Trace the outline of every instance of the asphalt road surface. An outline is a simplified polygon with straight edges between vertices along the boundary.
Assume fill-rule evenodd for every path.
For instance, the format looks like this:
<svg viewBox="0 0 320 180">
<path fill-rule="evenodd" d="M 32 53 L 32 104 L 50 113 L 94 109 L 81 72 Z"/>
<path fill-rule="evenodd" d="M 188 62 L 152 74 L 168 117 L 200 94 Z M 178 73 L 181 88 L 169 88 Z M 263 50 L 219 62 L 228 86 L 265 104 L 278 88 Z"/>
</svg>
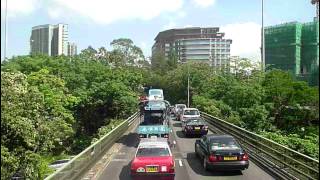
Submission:
<svg viewBox="0 0 320 180">
<path fill-rule="evenodd" d="M 172 130 L 170 137 L 170 142 L 176 141 L 176 145 L 172 149 L 175 160 L 176 165 L 175 170 L 176 174 L 175 179 L 178 180 L 215 180 L 213 179 L 222 180 L 264 180 L 275 179 L 261 169 L 252 162 L 249 163 L 249 168 L 243 171 L 223 172 L 208 172 L 204 170 L 201 164 L 199 159 L 195 156 L 194 151 L 194 146 L 195 140 L 200 137 L 189 138 L 191 137 L 186 138 L 181 131 L 181 122 L 172 120 L 170 122 L 170 126 Z M 119 151 L 115 154 L 110 162 L 104 169 L 99 178 L 99 180 L 130 180 L 130 163 L 134 156 L 138 143 L 138 136 L 135 131 L 123 136 L 123 137 L 117 142 L 123 144 Z M 209 134 L 213 133 L 209 131 Z M 153 177 L 152 180 L 156 180 Z"/>
</svg>

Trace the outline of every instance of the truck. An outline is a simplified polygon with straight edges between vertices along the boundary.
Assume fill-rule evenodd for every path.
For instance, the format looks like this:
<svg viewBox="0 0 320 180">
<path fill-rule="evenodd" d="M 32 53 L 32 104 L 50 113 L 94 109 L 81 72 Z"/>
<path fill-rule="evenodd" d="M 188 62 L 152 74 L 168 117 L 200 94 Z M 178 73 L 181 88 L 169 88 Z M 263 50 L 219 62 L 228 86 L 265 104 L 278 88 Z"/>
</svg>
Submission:
<svg viewBox="0 0 320 180">
<path fill-rule="evenodd" d="M 161 89 L 149 89 L 148 96 L 148 100 L 164 100 L 163 90 Z"/>
<path fill-rule="evenodd" d="M 169 131 L 168 120 L 170 117 L 169 105 L 170 105 L 167 101 L 161 100 L 149 100 L 145 102 L 144 106 L 143 117 L 140 121 L 140 123 L 138 129 L 139 138 L 149 138 L 152 136 L 167 138 L 169 138 Z"/>
</svg>

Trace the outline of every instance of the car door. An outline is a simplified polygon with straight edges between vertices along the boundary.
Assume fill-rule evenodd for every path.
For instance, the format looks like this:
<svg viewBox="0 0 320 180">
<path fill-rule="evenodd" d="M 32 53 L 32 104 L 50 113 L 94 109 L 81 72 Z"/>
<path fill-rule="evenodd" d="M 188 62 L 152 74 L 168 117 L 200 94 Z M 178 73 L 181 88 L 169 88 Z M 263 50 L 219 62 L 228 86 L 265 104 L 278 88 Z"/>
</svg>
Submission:
<svg viewBox="0 0 320 180">
<path fill-rule="evenodd" d="M 200 143 L 199 146 L 200 144 L 199 151 L 200 149 L 199 154 L 202 158 L 206 156 L 207 152 L 206 154 L 207 149 L 207 145 L 206 140 L 207 142 L 207 138 L 205 135 L 202 139 L 201 137 Z"/>
</svg>

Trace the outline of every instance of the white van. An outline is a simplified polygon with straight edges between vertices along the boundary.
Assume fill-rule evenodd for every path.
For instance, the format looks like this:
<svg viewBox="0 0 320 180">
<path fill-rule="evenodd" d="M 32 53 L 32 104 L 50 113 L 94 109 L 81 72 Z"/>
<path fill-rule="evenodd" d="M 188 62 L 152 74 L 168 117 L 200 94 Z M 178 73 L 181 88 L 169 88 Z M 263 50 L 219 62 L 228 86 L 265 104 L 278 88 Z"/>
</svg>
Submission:
<svg viewBox="0 0 320 180">
<path fill-rule="evenodd" d="M 148 95 L 148 100 L 164 100 L 163 90 L 161 89 L 150 89 Z"/>
</svg>

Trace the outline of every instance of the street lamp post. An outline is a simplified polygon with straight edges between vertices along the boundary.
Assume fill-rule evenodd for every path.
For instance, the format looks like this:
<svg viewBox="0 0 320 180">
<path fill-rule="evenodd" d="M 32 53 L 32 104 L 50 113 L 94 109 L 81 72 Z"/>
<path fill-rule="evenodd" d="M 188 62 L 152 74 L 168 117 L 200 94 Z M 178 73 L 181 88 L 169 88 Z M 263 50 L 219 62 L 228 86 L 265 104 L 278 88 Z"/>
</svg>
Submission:
<svg viewBox="0 0 320 180">
<path fill-rule="evenodd" d="M 6 57 L 7 52 L 6 54 L 7 50 L 7 12 L 8 8 L 7 7 L 7 2 L 8 4 L 7 0 L 4 2 L 6 3 L 5 8 L 5 30 L 4 28 L 5 34 L 5 38 L 4 53 L 4 60 L 6 60 L 6 59 L 7 55 Z"/>
<path fill-rule="evenodd" d="M 187 106 L 189 109 L 190 103 L 190 75 L 189 68 L 189 64 L 186 60 L 186 62 L 182 62 L 183 64 L 187 64 L 188 77 L 187 81 L 188 79 L 187 92 Z"/>
<path fill-rule="evenodd" d="M 189 68 L 189 64 L 187 64 L 188 66 L 188 85 L 187 89 L 188 95 L 187 107 L 189 108 L 190 96 L 190 79 L 189 81 L 190 77 Z"/>
<path fill-rule="evenodd" d="M 262 20 L 261 18 L 262 22 L 262 30 L 261 37 L 262 35 L 261 40 L 262 40 L 261 45 L 261 52 L 262 50 L 261 54 L 262 66 L 262 71 L 266 70 L 265 69 L 265 44 L 264 29 L 264 0 L 262 0 Z"/>
</svg>

